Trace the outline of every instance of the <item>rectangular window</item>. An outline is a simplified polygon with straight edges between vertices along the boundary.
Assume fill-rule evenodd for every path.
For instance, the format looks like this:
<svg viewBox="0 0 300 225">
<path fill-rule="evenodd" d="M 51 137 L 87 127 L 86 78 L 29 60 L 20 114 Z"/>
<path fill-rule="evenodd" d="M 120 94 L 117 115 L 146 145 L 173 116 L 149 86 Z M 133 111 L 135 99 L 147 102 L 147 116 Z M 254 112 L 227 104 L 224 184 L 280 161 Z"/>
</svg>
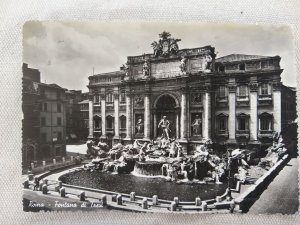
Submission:
<svg viewBox="0 0 300 225">
<path fill-rule="evenodd" d="M 120 126 L 121 129 L 126 129 L 126 117 L 121 117 L 120 120 L 121 123 Z"/>
<path fill-rule="evenodd" d="M 113 129 L 113 118 L 109 116 L 109 117 L 106 118 L 107 124 L 107 128 L 109 129 Z"/>
<path fill-rule="evenodd" d="M 246 85 L 241 85 L 240 87 L 239 85 L 238 92 L 238 96 L 241 97 L 247 97 L 248 96 L 248 92 L 247 87 Z"/>
<path fill-rule="evenodd" d="M 47 141 L 47 137 L 46 133 L 41 133 L 41 141 L 45 143 Z"/>
<path fill-rule="evenodd" d="M 62 123 L 61 118 L 62 117 L 57 117 L 57 125 L 60 126 L 61 126 Z"/>
<path fill-rule="evenodd" d="M 44 110 L 46 113 L 47 109 L 47 103 L 44 103 Z"/>
<path fill-rule="evenodd" d="M 220 86 L 219 89 L 219 93 L 218 93 L 220 98 L 222 98 L 226 97 L 226 90 L 225 86 Z"/>
<path fill-rule="evenodd" d="M 57 104 L 57 112 L 61 112 L 61 104 Z"/>
<path fill-rule="evenodd" d="M 224 117 L 220 117 L 219 120 L 219 131 L 226 131 L 226 118 Z"/>
<path fill-rule="evenodd" d="M 245 64 L 240 64 L 239 66 L 239 70 L 243 70 L 244 72 L 245 68 Z"/>
<path fill-rule="evenodd" d="M 261 128 L 260 126 L 261 130 L 268 130 L 269 128 L 269 121 L 266 119 L 261 119 Z"/>
<path fill-rule="evenodd" d="M 61 94 L 62 93 L 58 92 L 56 93 L 56 97 L 58 100 L 61 99 Z"/>
<path fill-rule="evenodd" d="M 271 118 L 263 117 L 260 119 L 260 130 L 265 131 L 271 131 L 272 129 L 271 122 Z"/>
<path fill-rule="evenodd" d="M 41 126 L 46 126 L 46 118 L 45 117 L 41 117 Z"/>
<path fill-rule="evenodd" d="M 125 102 L 125 91 L 122 91 L 120 97 L 120 102 L 123 103 Z"/>
<path fill-rule="evenodd" d="M 112 103 L 113 102 L 113 98 L 112 93 L 108 93 L 106 96 L 106 102 L 108 103 Z"/>
<path fill-rule="evenodd" d="M 265 83 L 261 85 L 261 95 L 268 95 L 269 93 L 268 88 L 268 84 Z"/>
<path fill-rule="evenodd" d="M 248 130 L 247 127 L 247 119 L 245 118 L 239 118 L 238 123 L 238 130 L 245 131 L 243 130 Z"/>
<path fill-rule="evenodd" d="M 59 141 L 63 140 L 62 139 L 62 132 L 58 132 L 57 135 L 58 142 Z"/>
<path fill-rule="evenodd" d="M 99 103 L 100 101 L 100 96 L 99 95 L 95 95 L 94 98 L 94 103 Z"/>
</svg>

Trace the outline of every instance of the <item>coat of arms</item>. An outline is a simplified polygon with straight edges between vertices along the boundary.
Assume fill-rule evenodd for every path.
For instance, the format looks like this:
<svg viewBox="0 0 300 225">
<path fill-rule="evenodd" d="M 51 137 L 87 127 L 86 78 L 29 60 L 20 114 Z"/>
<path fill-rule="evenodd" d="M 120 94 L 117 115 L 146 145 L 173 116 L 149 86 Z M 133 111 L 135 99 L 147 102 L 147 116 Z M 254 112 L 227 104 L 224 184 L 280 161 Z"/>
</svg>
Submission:
<svg viewBox="0 0 300 225">
<path fill-rule="evenodd" d="M 160 38 L 158 42 L 154 41 L 151 45 L 153 47 L 154 53 L 154 57 L 160 57 L 158 56 L 166 57 L 170 56 L 172 54 L 177 54 L 177 53 L 179 49 L 177 42 L 181 41 L 181 39 L 177 39 L 171 38 L 171 34 L 168 32 L 165 31 L 160 34 L 159 35 Z"/>
</svg>

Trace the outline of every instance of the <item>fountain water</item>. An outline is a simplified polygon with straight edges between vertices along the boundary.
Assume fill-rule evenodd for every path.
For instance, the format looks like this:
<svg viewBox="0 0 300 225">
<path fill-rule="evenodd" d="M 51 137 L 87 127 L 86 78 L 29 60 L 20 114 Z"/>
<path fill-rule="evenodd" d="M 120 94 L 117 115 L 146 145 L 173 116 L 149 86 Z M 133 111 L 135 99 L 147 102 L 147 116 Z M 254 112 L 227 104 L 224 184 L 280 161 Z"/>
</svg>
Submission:
<svg viewBox="0 0 300 225">
<path fill-rule="evenodd" d="M 115 164 L 114 167 L 112 174 L 118 174 L 119 170 L 118 172 L 119 166 L 120 165 Z"/>
</svg>

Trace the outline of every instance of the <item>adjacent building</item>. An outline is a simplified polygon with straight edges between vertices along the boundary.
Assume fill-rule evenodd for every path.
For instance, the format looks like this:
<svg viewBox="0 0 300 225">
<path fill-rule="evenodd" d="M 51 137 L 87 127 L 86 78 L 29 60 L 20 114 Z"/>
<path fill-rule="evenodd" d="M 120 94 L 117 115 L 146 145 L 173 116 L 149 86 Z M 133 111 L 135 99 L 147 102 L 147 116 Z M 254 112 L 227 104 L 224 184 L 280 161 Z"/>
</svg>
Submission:
<svg viewBox="0 0 300 225">
<path fill-rule="evenodd" d="M 66 153 L 66 98 L 65 91 L 67 90 L 61 87 L 56 84 L 48 84 L 40 83 L 39 86 L 40 100 L 39 98 L 40 110 L 40 142 L 39 151 L 41 158 L 54 158 L 58 156 L 64 156 Z"/>
<path fill-rule="evenodd" d="M 89 129 L 89 138 L 102 139 L 112 143 L 117 142 L 129 143 L 134 139 L 156 139 L 162 135 L 162 131 L 158 124 L 165 115 L 169 123 L 169 136 L 178 139 L 187 154 L 191 153 L 195 146 L 210 139 L 220 147 L 229 146 L 235 147 L 239 146 L 258 149 L 272 142 L 273 132 L 279 132 L 285 128 L 290 120 L 295 120 L 296 116 L 295 103 L 295 90 L 283 85 L 281 81 L 281 74 L 283 70 L 280 66 L 280 57 L 236 54 L 216 58 L 215 49 L 210 46 L 188 49 L 179 49 L 177 43 L 181 40 L 172 38 L 168 32 L 163 32 L 158 42 L 152 42 L 153 53 L 127 57 L 127 61 L 118 71 L 93 75 L 89 77 L 89 93 L 88 100 L 81 102 L 81 112 L 86 113 L 84 117 Z M 290 102 L 290 106 L 284 105 Z"/>
<path fill-rule="evenodd" d="M 40 73 L 37 69 L 29 68 L 27 64 L 23 63 L 23 89 L 22 93 L 23 125 L 23 145 L 22 149 L 23 167 L 30 165 L 30 162 L 64 156 L 66 153 L 66 98 L 65 94 L 66 90 L 55 84 L 46 84 L 40 82 Z"/>
<path fill-rule="evenodd" d="M 82 91 L 78 90 L 68 90 L 65 92 L 66 98 L 66 136 L 67 140 L 69 143 L 76 142 L 81 139 L 81 135 L 82 131 L 80 123 L 81 123 L 80 106 L 79 102 L 83 101 L 83 96 Z"/>
<path fill-rule="evenodd" d="M 38 86 L 40 82 L 40 73 L 38 69 L 28 68 L 28 65 L 24 63 L 22 68 L 23 72 L 22 83 L 23 88 L 22 91 L 22 108 L 23 112 L 22 129 L 23 133 L 22 144 L 22 158 L 23 166 L 27 166 L 27 162 L 37 159 L 38 155 L 39 131 L 39 104 L 38 102 L 40 95 L 39 96 Z"/>
<path fill-rule="evenodd" d="M 80 112 L 79 118 L 80 116 L 80 122 L 79 124 L 80 128 L 80 132 L 78 135 L 80 140 L 85 140 L 88 138 L 89 132 L 89 106 L 88 93 L 84 93 L 83 92 L 82 97 L 83 100 L 78 103 Z M 94 127 L 95 132 L 98 129 Z M 97 134 L 95 134 L 95 137 L 97 137 Z M 96 125 L 95 123 L 94 126 Z"/>
</svg>

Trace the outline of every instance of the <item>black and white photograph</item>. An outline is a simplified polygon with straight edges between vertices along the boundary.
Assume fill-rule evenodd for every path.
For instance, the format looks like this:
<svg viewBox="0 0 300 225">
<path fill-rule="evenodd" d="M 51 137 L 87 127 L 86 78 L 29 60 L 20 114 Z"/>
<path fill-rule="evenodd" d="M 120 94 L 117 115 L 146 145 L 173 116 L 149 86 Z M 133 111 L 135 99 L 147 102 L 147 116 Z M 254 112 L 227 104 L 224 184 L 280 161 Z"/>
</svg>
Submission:
<svg viewBox="0 0 300 225">
<path fill-rule="evenodd" d="M 20 183 L 23 193 L 23 211 L 28 212 L 79 211 L 119 211 L 151 213 L 244 214 L 297 214 L 299 207 L 299 195 L 297 137 L 296 71 L 294 39 L 292 29 L 286 25 L 263 25 L 228 23 L 131 22 L 61 21 L 36 21 L 26 21 L 23 26 L 22 103 L 22 179 Z"/>
</svg>

